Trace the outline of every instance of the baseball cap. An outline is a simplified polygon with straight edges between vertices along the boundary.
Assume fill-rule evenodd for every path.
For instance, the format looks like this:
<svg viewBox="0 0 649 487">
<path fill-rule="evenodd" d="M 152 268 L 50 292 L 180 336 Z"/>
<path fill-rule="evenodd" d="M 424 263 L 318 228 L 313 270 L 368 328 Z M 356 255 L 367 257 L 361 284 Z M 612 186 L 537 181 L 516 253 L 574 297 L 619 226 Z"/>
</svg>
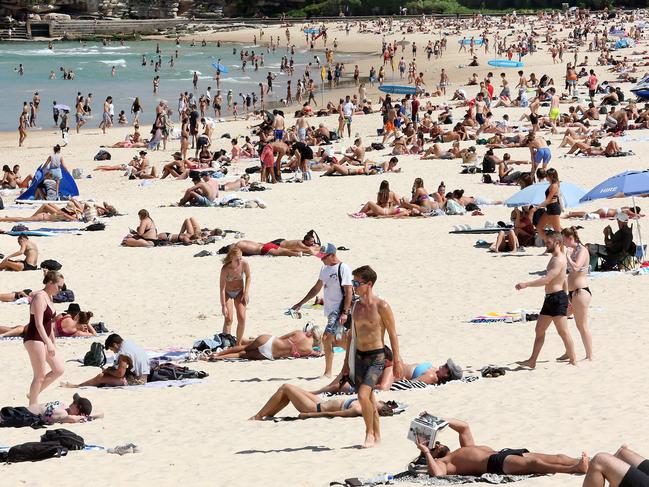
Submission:
<svg viewBox="0 0 649 487">
<path fill-rule="evenodd" d="M 462 378 L 463 374 L 461 367 L 456 364 L 455 364 L 453 360 L 449 358 L 446 363 L 447 367 L 449 368 L 450 374 L 450 380 L 458 380 Z"/>
<path fill-rule="evenodd" d="M 81 309 L 79 305 L 76 303 L 70 303 L 66 311 L 65 312 L 66 314 L 70 314 L 72 315 L 80 313 Z"/>
<path fill-rule="evenodd" d="M 325 245 L 321 246 L 319 251 L 316 255 L 317 257 L 321 259 L 327 256 L 328 255 L 335 255 L 337 251 L 337 247 L 332 243 L 328 243 Z"/>
<path fill-rule="evenodd" d="M 624 222 L 628 222 L 629 218 L 627 214 L 624 212 L 618 212 L 616 215 L 616 219 L 619 221 Z"/>
<path fill-rule="evenodd" d="M 92 405 L 90 401 L 86 398 L 81 397 L 77 392 L 73 396 L 73 404 L 77 405 L 79 412 L 83 415 L 87 416 L 91 414 L 92 410 Z"/>
</svg>

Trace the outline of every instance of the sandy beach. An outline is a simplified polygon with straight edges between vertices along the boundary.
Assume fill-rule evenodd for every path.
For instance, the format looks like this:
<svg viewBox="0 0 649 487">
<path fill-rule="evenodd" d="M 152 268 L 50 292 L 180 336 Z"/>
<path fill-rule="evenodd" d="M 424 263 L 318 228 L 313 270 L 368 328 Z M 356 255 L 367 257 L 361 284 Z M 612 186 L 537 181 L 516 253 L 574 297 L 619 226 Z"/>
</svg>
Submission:
<svg viewBox="0 0 649 487">
<path fill-rule="evenodd" d="M 583 361 L 584 351 L 573 319 L 568 321 L 579 361 L 576 368 L 554 360 L 565 351 L 555 329 L 551 326 L 536 370 L 509 370 L 505 376 L 417 391 L 381 392 L 381 400 L 393 399 L 409 406 L 403 414 L 381 419 L 382 444 L 370 450 L 359 449 L 365 429 L 361 418 L 314 419 L 294 422 L 246 421 L 286 381 L 311 391 L 325 385 L 324 358 L 226 363 L 193 362 L 187 366 L 210 373 L 205 382 L 180 388 L 84 389 L 80 391 L 106 419 L 66 427 L 92 444 L 108 447 L 130 442 L 140 446 L 142 452 L 121 457 L 100 451 L 71 452 L 66 459 L 0 466 L 4 486 L 84 485 L 97 478 L 118 486 L 136 484 L 173 486 L 192 481 L 217 485 L 324 486 L 335 480 L 401 472 L 419 451 L 406 437 L 410 421 L 422 411 L 465 420 L 471 425 L 477 444 L 579 456 L 614 451 L 624 442 L 643 452 L 649 428 L 645 421 L 649 408 L 640 394 L 647 382 L 642 371 L 648 339 L 643 329 L 649 306 L 643 299 L 649 291 L 648 277 L 611 272 L 587 280 L 593 294 L 590 323 L 594 344 L 594 361 Z M 138 223 L 137 210 L 147 208 L 160 231 L 177 232 L 184 218 L 194 216 L 203 227 L 238 230 L 249 240 L 267 242 L 277 238 L 296 239 L 315 228 L 322 241 L 349 248 L 337 255 L 353 268 L 368 264 L 377 271 L 376 293 L 392 304 L 403 361 L 442 364 L 451 356 L 471 377 L 490 364 L 515 369 L 515 361 L 528 358 L 534 337 L 534 323 L 470 324 L 465 321 L 482 314 L 522 309 L 539 312 L 543 298 L 542 287 L 515 291 L 515 283 L 532 279 L 548 264 L 541 247 L 518 253 L 494 254 L 473 246 L 479 238 L 492 242 L 494 235 L 448 235 L 455 225 L 482 226 L 485 222 L 510 221 L 510 207 L 482 206 L 483 216 L 443 216 L 426 218 L 354 219 L 347 216 L 375 197 L 380 183 L 385 178 L 397 195 L 409 197 L 413 180 L 420 176 L 431 193 L 443 180 L 448 191 L 463 188 L 467 195 L 503 200 L 517 192 L 519 187 L 481 183 L 481 174 L 460 174 L 461 160 L 420 160 L 418 155 L 398 156 L 402 172 L 370 176 L 319 178 L 299 184 L 277 184 L 255 195 L 266 203 L 267 209 L 164 207 L 178 200 L 190 182 L 170 180 L 130 181 L 119 172 L 93 172 L 98 147 L 122 140 L 133 128 L 116 126 L 103 136 L 95 119 L 62 150 L 67 165 L 93 177 L 79 180 L 80 199 L 111 202 L 125 215 L 106 220 L 106 231 L 34 239 L 40 250 L 39 260 L 56 259 L 77 302 L 110 329 L 150 350 L 188 349 L 196 339 L 220 333 L 223 320 L 218 299 L 220 256 L 194 258 L 194 253 L 236 242 L 232 235 L 207 247 L 124 248 L 119 242 Z M 247 257 L 252 274 L 246 336 L 281 335 L 302 328 L 309 318 L 324 327 L 322 309 L 305 309 L 301 321 L 283 315 L 316 281 L 321 264 L 317 257 Z M 645 170 L 649 130 L 628 131 L 617 143 L 636 154 L 620 158 L 564 156 L 568 150 L 557 148 L 563 135 L 543 134 L 552 144 L 552 163 L 562 179 L 588 190 L 606 178 L 628 169 Z M 501 73 L 485 63 L 494 53 L 479 55 L 480 67 L 468 68 L 469 54 L 457 52 L 459 36 L 448 35 L 448 50 L 440 60 L 425 61 L 425 43 L 440 36 L 438 32 L 386 35 L 386 40 L 405 38 L 418 44 L 418 66 L 429 88 L 436 85 L 443 67 L 452 81 L 446 97 L 429 98 L 435 104 L 448 101 L 457 87 L 474 96 L 477 87 L 464 85 L 471 74 Z M 1 406 L 27 405 L 25 397 L 32 374 L 22 340 L 2 341 Z M 20 164 L 22 174 L 33 173 L 60 140 L 58 130 L 30 131 L 24 148 L 17 148 L 17 133 L 0 133 L 1 163 Z M 329 46 L 337 36 L 340 51 L 359 53 L 359 67 L 364 80 L 371 66 L 380 67 L 380 35 L 352 32 L 346 37 L 342 22 L 330 26 Z M 99 371 L 67 360 L 83 358 L 93 339 L 57 340 L 57 352 L 66 362 L 63 380 L 77 383 Z M 526 73 L 549 74 L 562 89 L 566 63 L 574 54 L 566 53 L 563 64 L 553 64 L 544 42 L 540 51 L 524 58 Z M 41 289 L 42 272 L 0 272 L 0 293 L 24 289 Z M 254 120 L 217 123 L 211 149 L 231 148 L 222 134 L 247 135 Z M 353 133 L 360 133 L 366 146 L 378 141 L 375 130 L 382 126 L 381 113 L 354 116 Z M 517 487 L 580 486 L 584 477 L 557 474 L 520 481 Z M 26 325 L 30 307 L 0 302 L 0 325 Z M 194 39 L 251 44 L 254 29 L 194 35 Z M 38 439 L 43 430 L 5 428 L 0 437 L 0 447 Z M 616 221 L 576 221 L 583 242 L 601 243 L 603 227 Z M 41 401 L 71 401 L 73 390 L 58 387 L 58 382 L 41 393 Z M 166 150 L 148 152 L 151 161 L 159 170 L 180 146 L 173 140 Z M 12 206 L 16 193 L 3 197 L 6 209 L 0 215 L 29 215 L 33 210 Z M 110 149 L 113 164 L 127 163 L 137 151 L 133 149 Z M 6 255 L 18 249 L 15 237 L 0 235 L 0 252 Z M 520 108 L 493 109 L 495 120 L 507 113 L 513 123 L 527 110 Z M 630 199 L 585 204 L 581 209 L 630 205 Z M 82 223 L 29 223 L 30 227 L 84 227 Z M 228 178 L 257 163 L 243 160 L 231 166 Z M 458 446 L 457 435 L 445 430 L 441 438 L 452 450 Z M 615 79 L 605 66 L 592 66 L 601 81 Z M 507 149 L 514 159 L 530 159 L 528 148 Z M 337 115 L 309 120 L 336 129 Z M 367 156 L 382 162 L 388 159 L 388 147 Z M 353 87 L 326 94 L 332 99 L 356 92 Z M 344 151 L 352 142 L 350 137 L 334 143 L 335 151 Z M 284 27 L 265 29 L 266 35 L 284 38 Z M 344 353 L 335 353 L 334 371 L 341 370 Z M 512 89 L 517 80 L 516 69 L 505 71 Z M 304 38 L 296 25 L 290 33 L 303 46 Z M 597 53 L 580 49 L 579 57 L 597 58 Z M 455 120 L 460 121 L 467 108 L 454 108 Z M 378 103 L 378 91 L 368 89 L 368 98 Z M 616 83 L 628 94 L 632 83 Z M 281 415 L 298 415 L 290 405 Z M 13 223 L 0 223 L 0 230 L 9 230 Z M 631 57 L 632 48 L 615 53 Z M 644 38 L 634 50 L 646 50 Z M 410 45 L 403 56 L 411 59 Z M 636 201 L 645 210 L 646 200 Z"/>
</svg>

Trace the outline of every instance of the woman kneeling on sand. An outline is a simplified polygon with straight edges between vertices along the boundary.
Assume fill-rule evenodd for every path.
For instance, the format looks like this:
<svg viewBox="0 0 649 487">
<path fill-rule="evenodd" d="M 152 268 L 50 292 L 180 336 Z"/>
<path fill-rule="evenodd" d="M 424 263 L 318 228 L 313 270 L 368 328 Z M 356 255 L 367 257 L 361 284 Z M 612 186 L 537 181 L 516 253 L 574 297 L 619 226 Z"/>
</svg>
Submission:
<svg viewBox="0 0 649 487">
<path fill-rule="evenodd" d="M 283 384 L 273 395 L 257 414 L 248 419 L 255 420 L 262 420 L 266 418 L 272 418 L 290 403 L 299 411 L 299 418 L 304 419 L 319 417 L 357 417 L 362 415 L 361 405 L 356 397 L 340 398 L 325 400 L 298 387 L 290 384 Z M 380 416 L 393 416 L 393 407 L 382 401 L 377 401 L 377 411 Z"/>
<path fill-rule="evenodd" d="M 308 324 L 304 330 L 297 330 L 282 336 L 276 336 L 268 334 L 261 335 L 253 340 L 243 340 L 240 346 L 232 347 L 210 356 L 207 360 L 211 361 L 215 361 L 232 358 L 241 358 L 251 360 L 262 360 L 266 359 L 271 360 L 290 357 L 297 358 L 301 358 L 311 356 L 319 356 L 320 352 L 314 351 L 313 347 L 321 344 L 321 332 L 320 327 Z"/>
</svg>

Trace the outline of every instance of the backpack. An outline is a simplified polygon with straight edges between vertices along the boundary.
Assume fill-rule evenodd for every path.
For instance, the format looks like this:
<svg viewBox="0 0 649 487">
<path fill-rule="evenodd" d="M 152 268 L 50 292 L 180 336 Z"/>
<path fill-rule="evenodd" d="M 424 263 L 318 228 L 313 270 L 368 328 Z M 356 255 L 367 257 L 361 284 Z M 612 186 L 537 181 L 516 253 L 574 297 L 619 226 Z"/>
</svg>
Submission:
<svg viewBox="0 0 649 487">
<path fill-rule="evenodd" d="M 28 442 L 11 447 L 6 453 L 0 453 L 0 461 L 12 463 L 31 461 L 38 461 L 50 458 L 61 457 L 66 455 L 68 451 L 66 448 L 55 442 Z"/>
<path fill-rule="evenodd" d="M 89 351 L 85 354 L 83 362 L 83 366 L 88 366 L 103 367 L 106 363 L 106 357 L 104 349 L 104 345 L 98 342 L 92 343 Z"/>
<path fill-rule="evenodd" d="M 60 291 L 52 298 L 52 299 L 54 303 L 58 303 L 73 302 L 75 301 L 75 297 L 74 292 L 70 289 L 64 289 Z"/>
<path fill-rule="evenodd" d="M 0 427 L 10 427 L 17 428 L 30 426 L 35 429 L 44 428 L 45 422 L 42 417 L 33 413 L 25 407 L 3 407 L 0 411 Z"/>
<path fill-rule="evenodd" d="M 59 271 L 62 267 L 62 265 L 58 262 L 52 259 L 46 259 L 48 260 L 44 260 L 41 264 L 41 268 L 53 271 Z"/>
<path fill-rule="evenodd" d="M 111 160 L 112 156 L 109 152 L 102 149 L 94 156 L 94 160 L 97 161 Z"/>
<path fill-rule="evenodd" d="M 230 334 L 219 333 L 218 335 L 215 335 L 214 340 L 216 341 L 220 341 L 220 347 L 224 349 L 236 346 L 236 337 Z"/>
<path fill-rule="evenodd" d="M 85 448 L 85 442 L 82 437 L 67 429 L 59 428 L 60 429 L 48 430 L 41 437 L 41 442 L 46 443 L 57 443 L 68 450 L 81 450 Z"/>
<path fill-rule="evenodd" d="M 164 363 L 153 369 L 150 373 L 148 378 L 148 382 L 190 379 L 201 379 L 207 377 L 208 373 L 201 371 L 197 371 L 184 367 L 170 363 Z"/>
<path fill-rule="evenodd" d="M 94 222 L 96 223 L 92 223 L 83 229 L 85 230 L 83 231 L 101 231 L 105 230 L 106 226 L 104 223 L 98 222 Z"/>
</svg>

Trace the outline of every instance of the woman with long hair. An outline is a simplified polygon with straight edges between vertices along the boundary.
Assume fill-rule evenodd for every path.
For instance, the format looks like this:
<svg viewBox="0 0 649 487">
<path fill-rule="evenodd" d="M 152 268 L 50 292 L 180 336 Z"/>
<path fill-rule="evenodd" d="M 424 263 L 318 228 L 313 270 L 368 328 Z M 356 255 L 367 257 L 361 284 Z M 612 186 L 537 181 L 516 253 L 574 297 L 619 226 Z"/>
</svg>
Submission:
<svg viewBox="0 0 649 487">
<path fill-rule="evenodd" d="M 43 279 L 44 289 L 33 294 L 30 306 L 30 319 L 23 336 L 24 345 L 28 353 L 33 371 L 33 377 L 30 387 L 28 397 L 30 406 L 38 404 L 39 394 L 55 380 L 63 374 L 64 368 L 63 363 L 56 353 L 55 338 L 53 323 L 55 314 L 52 297 L 62 289 L 64 284 L 64 276 L 58 272 L 49 271 Z M 48 364 L 51 371 L 45 371 Z"/>
<path fill-rule="evenodd" d="M 545 229 L 548 225 L 552 226 L 554 232 L 561 233 L 561 226 L 560 217 L 561 213 L 560 192 L 560 183 L 558 174 L 555 168 L 549 168 L 546 173 L 546 178 L 550 184 L 545 193 L 546 198 L 538 207 L 545 208 L 545 212 L 540 218 L 536 227 L 538 233 L 545 243 L 547 237 Z"/>
<path fill-rule="evenodd" d="M 418 210 L 410 210 L 400 207 L 400 202 L 399 197 L 390 189 L 388 180 L 383 180 L 380 185 L 376 202 L 368 201 L 358 213 L 351 215 L 355 217 L 386 217 L 409 216 L 413 213 L 418 213 Z"/>
<path fill-rule="evenodd" d="M 588 249 L 581 243 L 576 227 L 570 227 L 562 230 L 563 240 L 565 246 L 570 250 L 566 252 L 567 260 L 567 273 L 568 291 L 571 309 L 575 319 L 575 323 L 580 334 L 585 350 L 587 360 L 592 360 L 593 356 L 592 347 L 592 337 L 588 325 L 588 309 L 592 298 L 592 294 L 587 284 L 587 279 L 589 264 L 589 254 Z M 558 360 L 567 360 L 569 355 L 565 354 L 558 358 Z"/>
<path fill-rule="evenodd" d="M 250 269 L 249 265 L 243 258 L 243 254 L 241 249 L 235 246 L 231 246 L 227 254 L 223 260 L 223 264 L 220 274 L 220 294 L 221 310 L 224 317 L 223 334 L 230 334 L 233 317 L 233 313 L 236 309 L 237 321 L 237 328 L 236 333 L 237 345 L 241 345 L 245 329 L 246 311 L 246 307 L 249 301 L 250 274 Z"/>
</svg>

